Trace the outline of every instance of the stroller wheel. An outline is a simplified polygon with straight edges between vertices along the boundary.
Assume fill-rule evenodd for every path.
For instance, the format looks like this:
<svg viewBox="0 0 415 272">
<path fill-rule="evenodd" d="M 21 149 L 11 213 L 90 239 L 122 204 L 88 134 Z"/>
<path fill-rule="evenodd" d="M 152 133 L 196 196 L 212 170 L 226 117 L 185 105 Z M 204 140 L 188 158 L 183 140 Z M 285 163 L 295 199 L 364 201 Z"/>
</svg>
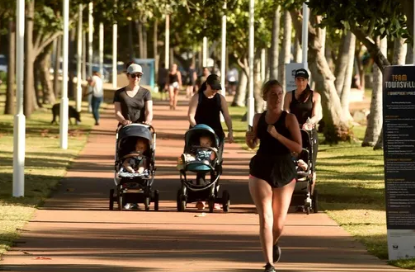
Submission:
<svg viewBox="0 0 415 272">
<path fill-rule="evenodd" d="M 112 189 L 110 190 L 109 203 L 109 210 L 113 210 L 114 206 L 114 189 Z"/>
<path fill-rule="evenodd" d="M 145 211 L 149 211 L 150 209 L 150 197 L 148 196 L 147 195 L 144 201 L 145 209 Z"/>
<path fill-rule="evenodd" d="M 156 190 L 154 192 L 154 210 L 157 211 L 159 210 L 159 192 L 160 191 Z"/>
<path fill-rule="evenodd" d="M 120 212 L 123 208 L 123 201 L 122 192 L 121 194 L 120 190 L 117 190 L 117 194 L 118 210 L 120 210 Z"/>
<path fill-rule="evenodd" d="M 186 202 L 185 197 L 182 193 L 182 191 L 180 188 L 177 193 L 177 211 L 182 212 L 186 209 Z"/>
<path fill-rule="evenodd" d="M 222 195 L 222 199 L 223 211 L 225 212 L 229 212 L 230 206 L 230 195 L 228 191 L 226 190 L 224 190 Z"/>
<path fill-rule="evenodd" d="M 314 190 L 312 197 L 312 209 L 314 213 L 318 213 L 318 194 L 317 190 Z"/>
<path fill-rule="evenodd" d="M 209 209 L 209 213 L 213 213 L 215 204 L 215 198 L 212 196 L 210 196 L 208 201 Z"/>
</svg>

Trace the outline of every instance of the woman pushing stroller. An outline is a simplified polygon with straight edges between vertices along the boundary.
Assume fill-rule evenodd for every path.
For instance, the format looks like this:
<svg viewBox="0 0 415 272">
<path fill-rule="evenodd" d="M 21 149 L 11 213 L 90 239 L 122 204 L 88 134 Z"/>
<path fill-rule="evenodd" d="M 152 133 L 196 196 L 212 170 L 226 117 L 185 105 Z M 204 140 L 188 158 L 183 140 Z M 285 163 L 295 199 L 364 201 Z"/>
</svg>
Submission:
<svg viewBox="0 0 415 272">
<path fill-rule="evenodd" d="M 115 118 L 119 122 L 118 126 L 126 126 L 135 123 L 142 123 L 150 126 L 153 118 L 153 105 L 150 91 L 140 86 L 140 82 L 143 74 L 142 68 L 139 64 L 131 63 L 127 69 L 127 76 L 129 84 L 115 92 L 114 97 Z M 124 154 L 123 159 L 123 167 L 130 173 L 138 173 L 143 172 L 145 168 L 146 160 L 144 156 L 139 156 L 139 152 L 143 153 L 145 148 L 149 149 L 147 144 L 139 140 L 134 145 L 136 150 L 129 154 Z M 138 207 L 134 202 L 131 206 L 127 203 L 126 208 L 132 207 L 133 208 Z M 140 162 L 136 161 L 138 157 L 142 157 Z M 132 168 L 137 164 L 136 170 Z"/>
<path fill-rule="evenodd" d="M 198 93 L 195 94 L 192 98 L 189 105 L 188 116 L 191 128 L 197 125 L 202 124 L 209 126 L 219 138 L 219 154 L 223 153 L 225 134 L 222 127 L 220 119 L 220 114 L 222 111 L 228 130 L 228 139 L 229 143 L 233 143 L 233 136 L 232 121 L 230 117 L 226 100 L 219 92 L 222 88 L 219 78 L 216 74 L 210 74 L 202 85 Z M 197 183 L 205 183 L 205 174 L 201 173 L 197 173 Z"/>
</svg>

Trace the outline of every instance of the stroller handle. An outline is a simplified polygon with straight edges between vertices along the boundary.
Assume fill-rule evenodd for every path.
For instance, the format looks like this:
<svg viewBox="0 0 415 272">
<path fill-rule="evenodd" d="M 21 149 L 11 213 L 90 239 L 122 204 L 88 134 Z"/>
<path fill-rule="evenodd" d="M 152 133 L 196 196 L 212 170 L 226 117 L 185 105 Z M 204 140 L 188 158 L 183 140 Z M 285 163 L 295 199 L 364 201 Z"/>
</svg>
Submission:
<svg viewBox="0 0 415 272">
<path fill-rule="evenodd" d="M 130 123 L 132 124 L 125 125 L 119 124 L 116 131 L 118 132 L 122 127 L 131 126 L 137 125 L 142 126 L 144 126 L 148 128 L 151 132 L 153 135 L 156 132 L 154 127 L 152 125 L 141 123 Z"/>
</svg>

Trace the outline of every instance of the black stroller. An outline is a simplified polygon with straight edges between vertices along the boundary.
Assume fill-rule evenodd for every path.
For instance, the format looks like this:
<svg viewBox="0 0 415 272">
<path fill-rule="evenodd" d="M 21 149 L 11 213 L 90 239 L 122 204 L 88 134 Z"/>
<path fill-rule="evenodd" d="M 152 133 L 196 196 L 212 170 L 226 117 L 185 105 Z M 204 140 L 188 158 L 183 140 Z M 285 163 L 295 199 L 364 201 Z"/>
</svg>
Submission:
<svg viewBox="0 0 415 272">
<path fill-rule="evenodd" d="M 228 191 L 223 191 L 222 198 L 218 198 L 219 187 L 219 180 L 222 173 L 222 151 L 223 145 L 211 127 L 201 124 L 194 127 L 188 130 L 185 135 L 185 149 L 178 163 L 178 168 L 180 172 L 181 187 L 177 193 L 177 211 L 185 211 L 187 203 L 199 201 L 208 201 L 209 212 L 213 212 L 215 203 L 221 203 L 224 212 L 228 212 L 230 207 L 230 195 Z M 199 141 L 201 136 L 211 138 L 212 147 L 201 147 Z M 187 171 L 195 173 L 204 180 L 200 183 L 197 181 L 187 180 Z M 210 179 L 205 178 L 207 173 L 210 173 Z"/>
<path fill-rule="evenodd" d="M 318 213 L 318 208 L 317 204 L 318 200 L 318 192 L 314 188 L 314 192 L 312 192 L 313 178 L 315 168 L 313 164 L 313 154 L 314 156 L 313 144 L 315 140 L 313 136 L 313 131 L 301 130 L 301 134 L 303 146 L 303 150 L 294 161 L 296 165 L 297 171 L 297 179 L 291 203 L 291 206 L 295 206 L 299 209 L 305 211 L 308 215 L 311 212 Z"/>
<path fill-rule="evenodd" d="M 146 212 L 150 209 L 151 202 L 154 202 L 154 210 L 159 210 L 159 192 L 156 190 L 152 191 L 152 185 L 154 181 L 155 171 L 155 161 L 156 133 L 152 126 L 141 124 L 131 124 L 120 128 L 117 132 L 116 137 L 115 168 L 114 181 L 116 188 L 110 190 L 109 203 L 109 209 L 113 210 L 115 201 L 118 205 L 118 210 L 122 210 L 126 203 L 144 203 Z M 142 173 L 127 171 L 123 165 L 124 161 L 123 157 L 131 152 L 135 150 L 135 145 L 139 139 L 143 140 L 147 145 L 147 150 L 137 159 L 146 159 L 146 167 Z"/>
</svg>

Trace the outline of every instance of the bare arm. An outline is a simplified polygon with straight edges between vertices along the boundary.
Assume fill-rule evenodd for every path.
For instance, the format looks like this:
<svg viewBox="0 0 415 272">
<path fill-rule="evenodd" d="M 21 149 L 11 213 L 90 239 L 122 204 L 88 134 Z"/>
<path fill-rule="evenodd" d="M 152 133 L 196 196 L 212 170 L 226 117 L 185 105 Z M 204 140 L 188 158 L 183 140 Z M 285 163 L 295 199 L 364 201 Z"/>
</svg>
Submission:
<svg viewBox="0 0 415 272">
<path fill-rule="evenodd" d="M 311 121 L 313 124 L 317 124 L 322 118 L 322 113 L 321 96 L 316 92 L 314 92 L 313 97 L 313 102 L 314 100 L 312 111 L 312 116 Z"/>
<path fill-rule="evenodd" d="M 271 135 L 283 144 L 292 152 L 294 152 L 298 154 L 301 153 L 302 149 L 302 142 L 301 135 L 298 122 L 296 117 L 292 114 L 288 114 L 286 117 L 286 125 L 291 135 L 291 139 L 286 137 L 279 133 L 271 133 Z M 274 125 L 272 127 L 275 129 Z"/>
<path fill-rule="evenodd" d="M 284 102 L 284 106 L 283 106 L 285 111 L 289 113 L 290 111 L 290 105 L 292 97 L 292 92 L 287 92 L 285 93 Z"/>
<path fill-rule="evenodd" d="M 120 102 L 114 102 L 115 113 L 115 117 L 116 119 L 117 120 L 124 125 L 125 125 L 129 122 L 125 122 L 128 121 L 130 120 L 126 120 L 122 114 L 121 107 L 121 106 Z"/>
<path fill-rule="evenodd" d="M 258 144 L 257 131 L 258 122 L 260 118 L 261 114 L 256 114 L 254 115 L 252 131 L 248 131 L 246 134 L 246 138 L 245 139 L 246 143 L 249 148 L 254 149 L 257 145 Z"/>
<path fill-rule="evenodd" d="M 226 125 L 227 125 L 228 131 L 229 133 L 233 133 L 232 121 L 230 116 L 229 113 L 228 106 L 225 97 L 219 94 L 221 99 L 221 106 Z"/>
<path fill-rule="evenodd" d="M 145 102 L 145 124 L 149 124 L 150 125 L 153 119 L 153 101 L 151 100 Z"/>
<path fill-rule="evenodd" d="M 189 104 L 188 116 L 190 124 L 192 127 L 196 125 L 197 124 L 195 118 L 195 116 L 198 104 L 199 95 L 202 95 L 198 93 L 193 96 L 192 96 L 191 100 Z"/>
<path fill-rule="evenodd" d="M 177 72 L 179 85 L 181 88 L 182 84 L 182 77 L 180 72 L 179 71 Z"/>
</svg>

